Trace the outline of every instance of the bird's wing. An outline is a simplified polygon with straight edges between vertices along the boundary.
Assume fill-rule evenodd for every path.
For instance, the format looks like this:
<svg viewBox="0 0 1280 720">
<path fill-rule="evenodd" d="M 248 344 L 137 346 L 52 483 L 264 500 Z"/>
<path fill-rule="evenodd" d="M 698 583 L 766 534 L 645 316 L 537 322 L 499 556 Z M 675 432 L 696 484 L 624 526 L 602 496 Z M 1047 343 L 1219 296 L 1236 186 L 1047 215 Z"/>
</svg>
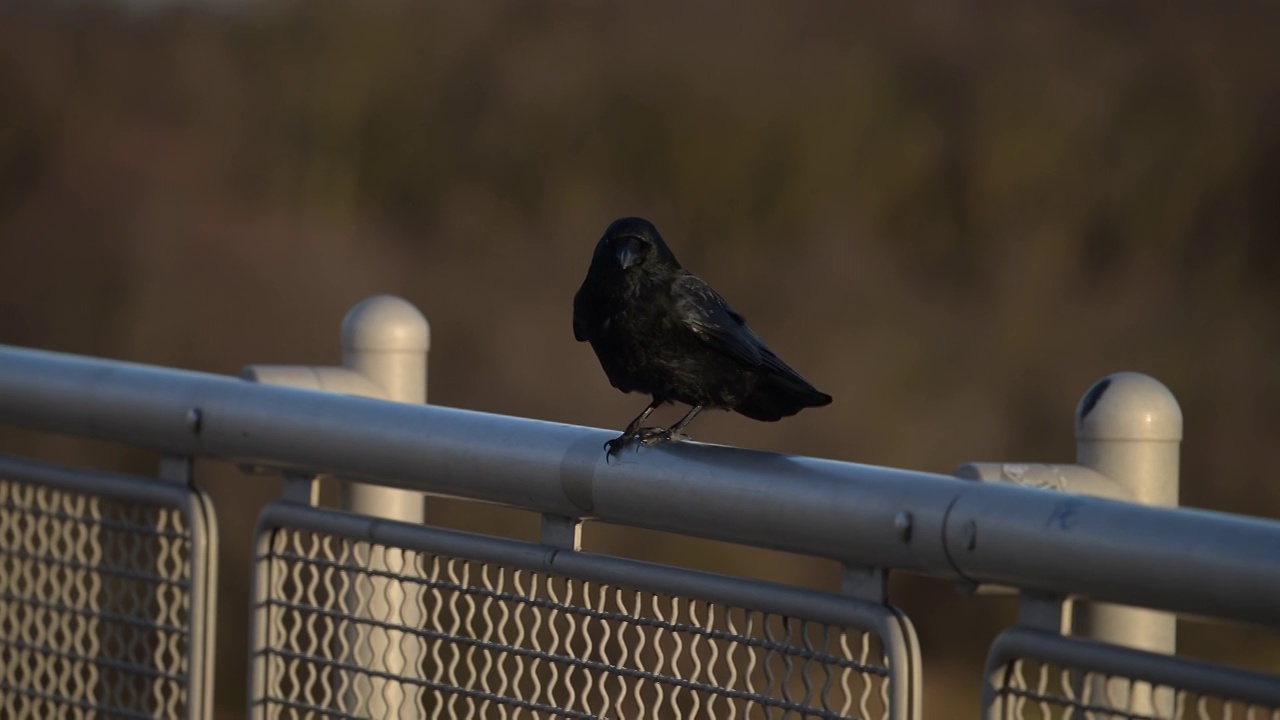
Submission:
<svg viewBox="0 0 1280 720">
<path fill-rule="evenodd" d="M 804 382 L 797 373 L 774 354 L 746 323 L 743 317 L 731 308 L 718 293 L 698 277 L 688 274 L 677 281 L 675 289 L 676 303 L 682 321 L 708 346 L 745 364 Z"/>
</svg>

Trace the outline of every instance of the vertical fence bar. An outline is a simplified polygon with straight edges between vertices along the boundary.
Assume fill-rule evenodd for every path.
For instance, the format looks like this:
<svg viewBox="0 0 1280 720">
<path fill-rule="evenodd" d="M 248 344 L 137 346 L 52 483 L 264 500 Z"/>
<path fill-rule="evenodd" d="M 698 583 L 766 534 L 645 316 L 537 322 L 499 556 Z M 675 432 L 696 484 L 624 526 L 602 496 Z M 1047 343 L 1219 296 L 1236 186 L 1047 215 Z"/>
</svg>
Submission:
<svg viewBox="0 0 1280 720">
<path fill-rule="evenodd" d="M 407 403 L 426 402 L 427 354 L 429 347 L 429 327 L 425 318 L 412 304 L 392 296 L 377 296 L 361 302 L 349 312 L 342 323 L 343 365 L 382 388 L 388 400 Z M 422 712 L 422 692 L 414 686 L 383 679 L 379 673 L 417 678 L 421 673 L 421 644 L 413 637 L 392 628 L 371 633 L 368 624 L 355 632 L 360 636 L 352 645 L 356 664 L 373 672 L 359 681 L 368 692 L 368 706 L 348 709 L 351 713 L 379 717 L 418 717 Z M 402 553 L 394 567 L 390 563 L 393 551 L 369 552 L 370 586 L 364 600 L 350 597 L 350 607 L 362 611 L 366 620 L 395 626 L 422 627 L 426 621 L 420 585 L 399 582 L 377 573 L 388 571 L 403 575 L 413 572 Z M 342 494 L 342 509 L 366 515 L 413 523 L 424 522 L 424 499 L 420 493 L 357 483 L 345 483 Z"/>
<path fill-rule="evenodd" d="M 158 477 L 190 488 L 191 494 L 185 508 L 186 530 L 190 538 L 189 559 L 190 565 L 187 616 L 189 633 L 187 654 L 188 718 L 209 719 L 213 717 L 214 667 L 216 652 L 216 614 L 218 543 L 216 513 L 207 495 L 194 485 L 194 459 L 190 457 L 164 456 L 160 461 Z M 162 624 L 165 618 L 158 616 L 155 621 Z"/>
<path fill-rule="evenodd" d="M 1182 413 L 1172 393 L 1161 382 L 1140 373 L 1122 372 L 1105 377 L 1088 390 L 1076 408 L 1077 464 L 1093 469 L 1129 490 L 1137 503 L 1163 507 L 1177 507 L 1179 500 L 1179 453 L 1183 427 Z M 1114 644 L 1167 654 L 1176 653 L 1176 617 L 1172 614 L 1096 602 L 1075 602 L 1073 634 Z M 1106 687 L 1105 681 L 1098 681 L 1091 690 L 1096 699 L 1132 712 L 1158 717 L 1173 717 L 1173 692 L 1143 692 Z"/>
</svg>

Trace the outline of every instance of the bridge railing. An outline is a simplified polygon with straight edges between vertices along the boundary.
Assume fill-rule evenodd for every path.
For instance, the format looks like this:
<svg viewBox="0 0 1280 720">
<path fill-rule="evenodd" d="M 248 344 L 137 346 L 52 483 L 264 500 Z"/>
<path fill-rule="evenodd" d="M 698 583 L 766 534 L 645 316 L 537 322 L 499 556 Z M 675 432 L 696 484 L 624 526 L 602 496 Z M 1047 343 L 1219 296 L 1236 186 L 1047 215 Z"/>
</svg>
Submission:
<svg viewBox="0 0 1280 720">
<path fill-rule="evenodd" d="M 357 306 L 344 327 L 345 363 L 339 368 L 249 366 L 241 379 L 16 348 L 0 348 L 0 423 L 137 445 L 165 456 L 160 478 L 129 478 L 8 458 L 0 463 L 0 704 L 6 717 L 111 714 L 144 717 L 206 717 L 210 707 L 216 524 L 189 472 L 191 458 L 213 457 L 286 474 L 285 492 L 260 517 L 255 553 L 249 711 L 255 717 L 921 717 L 923 666 L 911 621 L 888 602 L 886 576 L 894 569 L 1022 594 L 1020 622 L 996 642 L 989 659 L 984 706 L 989 717 L 1213 717 L 1280 714 L 1280 679 L 1177 657 L 1173 619 L 1179 613 L 1280 628 L 1280 522 L 1163 506 L 1175 504 L 1181 415 L 1168 390 L 1146 376 L 1120 372 L 1094 385 L 1076 410 L 1080 452 L 1075 465 L 971 464 L 950 476 L 690 443 L 627 450 L 611 461 L 602 453 L 609 431 L 424 405 L 427 327 L 416 309 L 383 296 Z M 837 560 L 844 568 L 841 593 L 830 593 L 594 554 L 580 549 L 580 523 L 601 521 Z M 531 543 L 423 526 L 423 493 L 493 502 L 543 514 L 541 542 Z M 341 511 L 316 506 L 316 478 L 323 473 L 354 481 Z"/>
</svg>

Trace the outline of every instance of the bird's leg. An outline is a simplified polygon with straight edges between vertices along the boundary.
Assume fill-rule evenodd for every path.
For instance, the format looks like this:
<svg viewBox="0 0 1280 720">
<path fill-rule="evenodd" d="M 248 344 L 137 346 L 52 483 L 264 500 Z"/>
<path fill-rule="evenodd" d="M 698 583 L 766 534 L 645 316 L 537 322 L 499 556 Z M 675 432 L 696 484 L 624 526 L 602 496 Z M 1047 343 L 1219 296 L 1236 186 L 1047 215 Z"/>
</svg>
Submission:
<svg viewBox="0 0 1280 720">
<path fill-rule="evenodd" d="M 605 443 L 604 447 L 608 456 L 615 455 L 629 442 L 645 434 L 640 424 L 658 407 L 666 401 L 655 397 L 651 403 L 635 418 L 629 424 L 620 436 Z"/>
<path fill-rule="evenodd" d="M 684 417 L 668 430 L 673 435 L 683 435 L 682 431 L 703 409 L 703 405 L 697 405 L 692 408 Z"/>
<path fill-rule="evenodd" d="M 640 428 L 642 422 L 648 418 L 655 409 L 666 401 L 655 397 L 652 402 L 628 425 L 624 432 L 624 435 L 635 435 Z"/>
<path fill-rule="evenodd" d="M 648 445 L 666 441 L 687 439 L 689 437 L 681 431 L 702 411 L 704 406 L 698 405 L 693 407 L 683 418 L 666 430 L 657 429 L 653 432 L 642 435 L 642 442 Z"/>
</svg>

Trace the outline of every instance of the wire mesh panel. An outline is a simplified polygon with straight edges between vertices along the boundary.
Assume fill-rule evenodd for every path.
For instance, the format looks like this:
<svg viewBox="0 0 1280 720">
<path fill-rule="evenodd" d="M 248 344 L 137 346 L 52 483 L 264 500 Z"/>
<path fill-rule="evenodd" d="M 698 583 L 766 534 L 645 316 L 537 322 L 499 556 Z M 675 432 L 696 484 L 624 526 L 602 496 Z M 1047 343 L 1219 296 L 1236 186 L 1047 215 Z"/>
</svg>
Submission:
<svg viewBox="0 0 1280 720">
<path fill-rule="evenodd" d="M 1084 640 L 1063 637 L 1041 631 L 1018 629 L 1003 634 L 993 647 L 988 663 L 988 684 L 984 698 L 987 719 L 1047 720 L 1061 718 L 1065 720 L 1194 720 L 1228 719 L 1245 720 L 1280 720 L 1280 677 L 1209 664 L 1181 657 L 1161 655 Z"/>
<path fill-rule="evenodd" d="M 254 710 L 266 718 L 419 716 L 431 718 L 912 718 L 917 661 L 910 626 L 889 608 L 840 596 L 458 532 L 371 520 L 281 503 L 267 510 L 260 539 Z M 368 608 L 389 593 L 412 600 L 419 623 L 385 622 Z"/>
<path fill-rule="evenodd" d="M 54 467 L 10 458 L 0 458 L 0 718 L 169 718 L 204 717 L 209 679 L 205 640 L 211 517 L 197 492 L 177 483 Z"/>
</svg>

